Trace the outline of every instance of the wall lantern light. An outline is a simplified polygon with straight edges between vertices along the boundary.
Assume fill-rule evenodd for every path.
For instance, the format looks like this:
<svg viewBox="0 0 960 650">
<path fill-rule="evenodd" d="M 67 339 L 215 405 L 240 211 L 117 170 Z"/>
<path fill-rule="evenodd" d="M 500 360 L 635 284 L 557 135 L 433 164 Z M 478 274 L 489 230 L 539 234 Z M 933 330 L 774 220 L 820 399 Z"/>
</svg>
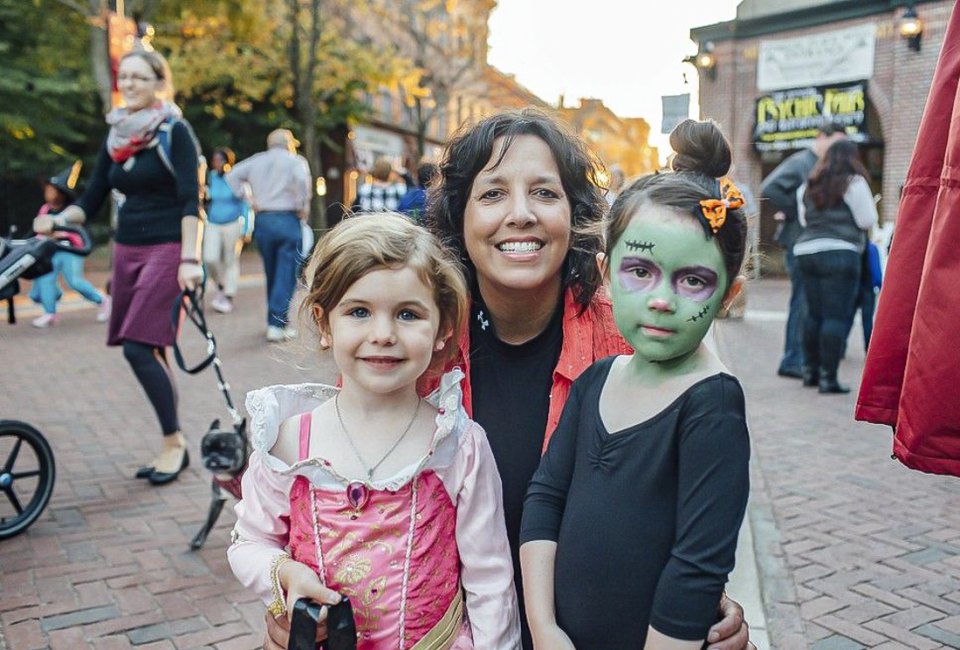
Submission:
<svg viewBox="0 0 960 650">
<path fill-rule="evenodd" d="M 684 62 L 692 64 L 697 68 L 701 75 L 705 75 L 712 80 L 716 79 L 716 57 L 714 53 L 715 44 L 711 41 L 707 41 L 701 45 L 699 52 L 696 55 L 685 57 Z"/>
<path fill-rule="evenodd" d="M 901 17 L 899 25 L 899 32 L 901 36 L 907 40 L 909 48 L 917 52 L 920 52 L 923 27 L 923 23 L 920 19 L 913 5 L 911 3 Z"/>
</svg>

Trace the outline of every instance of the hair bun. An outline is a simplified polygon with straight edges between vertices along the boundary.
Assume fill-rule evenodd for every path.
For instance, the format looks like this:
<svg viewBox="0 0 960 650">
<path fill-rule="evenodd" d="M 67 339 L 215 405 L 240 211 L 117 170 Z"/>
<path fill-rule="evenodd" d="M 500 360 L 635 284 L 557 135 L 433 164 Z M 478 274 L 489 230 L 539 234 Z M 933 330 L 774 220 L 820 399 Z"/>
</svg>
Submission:
<svg viewBox="0 0 960 650">
<path fill-rule="evenodd" d="M 669 137 L 669 143 L 676 153 L 671 165 L 674 171 L 696 172 L 712 178 L 719 178 L 727 174 L 731 165 L 731 150 L 729 144 L 717 125 L 712 120 L 702 121 L 687 119 L 675 127 Z"/>
</svg>

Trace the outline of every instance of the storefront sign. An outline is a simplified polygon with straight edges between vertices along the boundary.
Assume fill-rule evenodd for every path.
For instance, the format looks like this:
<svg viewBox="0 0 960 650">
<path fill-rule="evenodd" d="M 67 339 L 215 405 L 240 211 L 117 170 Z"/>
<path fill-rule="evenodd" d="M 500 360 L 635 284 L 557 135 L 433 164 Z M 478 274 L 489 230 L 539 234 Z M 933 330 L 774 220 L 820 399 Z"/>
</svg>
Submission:
<svg viewBox="0 0 960 650">
<path fill-rule="evenodd" d="M 867 141 L 866 112 L 866 81 L 851 84 L 828 86 L 797 88 L 772 92 L 757 98 L 755 107 L 756 123 L 753 140 L 756 150 L 761 152 L 805 148 L 811 144 L 823 122 L 829 120 L 844 126 L 850 139 L 859 142 Z"/>
<path fill-rule="evenodd" d="M 801 37 L 761 42 L 759 47 L 757 77 L 757 90 L 766 91 L 812 85 L 832 84 L 852 79 L 871 79 L 873 71 L 876 24 L 865 24 L 844 29 L 819 33 Z"/>
</svg>

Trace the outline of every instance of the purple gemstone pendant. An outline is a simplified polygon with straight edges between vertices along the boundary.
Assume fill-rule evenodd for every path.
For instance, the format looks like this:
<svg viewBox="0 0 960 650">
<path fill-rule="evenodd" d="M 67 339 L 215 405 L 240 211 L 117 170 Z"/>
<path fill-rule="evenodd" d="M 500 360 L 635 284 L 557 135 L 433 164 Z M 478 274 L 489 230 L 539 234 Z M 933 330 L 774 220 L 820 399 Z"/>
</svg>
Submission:
<svg viewBox="0 0 960 650">
<path fill-rule="evenodd" d="M 369 499 L 369 491 L 366 485 L 361 482 L 356 481 L 348 484 L 346 491 L 346 495 L 348 503 L 354 510 L 352 518 L 356 519 L 359 515 Z"/>
</svg>

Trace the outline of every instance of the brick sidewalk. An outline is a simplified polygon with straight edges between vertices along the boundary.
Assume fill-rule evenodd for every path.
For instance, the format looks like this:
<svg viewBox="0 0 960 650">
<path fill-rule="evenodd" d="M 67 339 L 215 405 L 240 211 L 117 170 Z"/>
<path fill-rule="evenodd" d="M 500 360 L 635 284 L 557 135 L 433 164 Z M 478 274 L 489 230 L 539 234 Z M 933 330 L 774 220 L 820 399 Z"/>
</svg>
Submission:
<svg viewBox="0 0 960 650">
<path fill-rule="evenodd" d="M 58 467 L 56 491 L 49 507 L 26 534 L 0 543 L 0 648 L 254 648 L 261 639 L 262 608 L 232 577 L 224 557 L 233 516 L 226 510 L 203 550 L 192 554 L 186 546 L 206 514 L 209 479 L 196 458 L 177 483 L 157 489 L 129 476 L 158 447 L 156 424 L 120 352 L 103 346 L 104 330 L 90 308 L 65 313 L 58 327 L 40 331 L 23 322 L 13 328 L 0 322 L 0 358 L 3 364 L 0 417 L 24 419 L 39 427 L 54 445 Z M 751 285 L 747 319 L 719 324 L 716 338 L 722 355 L 745 384 L 754 445 L 751 520 L 772 648 L 960 648 L 960 486 L 955 479 L 919 474 L 890 459 L 890 431 L 852 421 L 853 396 L 823 396 L 775 375 L 787 287 L 782 281 L 764 281 Z M 235 400 L 248 390 L 268 383 L 331 379 L 329 364 L 263 344 L 264 315 L 263 289 L 242 289 L 233 315 L 211 317 Z M 179 375 L 182 423 L 194 450 L 211 419 L 226 415 L 212 374 Z M 854 336 L 840 378 L 853 382 L 862 368 L 863 354 Z"/>
<path fill-rule="evenodd" d="M 751 287 L 747 320 L 722 324 L 717 337 L 726 360 L 745 386 L 754 449 L 752 502 L 750 512 L 770 637 L 774 647 L 788 649 L 915 648 L 925 650 L 960 647 L 960 485 L 955 478 L 928 475 L 909 470 L 891 458 L 891 429 L 853 421 L 854 396 L 825 396 L 775 375 L 784 322 L 770 317 L 770 310 L 784 309 L 787 286 L 781 282 L 762 282 Z M 863 367 L 862 337 L 854 333 L 840 371 L 841 379 L 855 385 Z"/>
<path fill-rule="evenodd" d="M 178 373 L 182 427 L 191 443 L 192 464 L 174 484 L 158 488 L 130 477 L 159 447 L 157 424 L 119 349 L 104 347 L 105 326 L 95 322 L 95 308 L 64 312 L 57 327 L 37 331 L 24 319 L 14 327 L 0 322 L 0 355 L 3 365 L 0 417 L 30 421 L 46 435 L 55 450 L 57 469 L 55 493 L 47 510 L 25 535 L 0 542 L 0 648 L 194 648 L 242 649 L 260 646 L 263 608 L 232 576 L 224 556 L 234 515 L 227 508 L 202 551 L 190 552 L 187 544 L 205 518 L 210 490 L 208 473 L 200 466 L 197 444 L 214 417 L 229 420 L 212 370 L 194 376 Z M 233 398 L 241 403 L 246 390 L 272 383 L 332 379 L 329 366 L 294 345 L 290 350 L 265 344 L 265 301 L 262 287 L 241 289 L 234 314 L 209 316 Z M 198 332 L 185 329 L 191 362 L 201 358 Z"/>
</svg>

